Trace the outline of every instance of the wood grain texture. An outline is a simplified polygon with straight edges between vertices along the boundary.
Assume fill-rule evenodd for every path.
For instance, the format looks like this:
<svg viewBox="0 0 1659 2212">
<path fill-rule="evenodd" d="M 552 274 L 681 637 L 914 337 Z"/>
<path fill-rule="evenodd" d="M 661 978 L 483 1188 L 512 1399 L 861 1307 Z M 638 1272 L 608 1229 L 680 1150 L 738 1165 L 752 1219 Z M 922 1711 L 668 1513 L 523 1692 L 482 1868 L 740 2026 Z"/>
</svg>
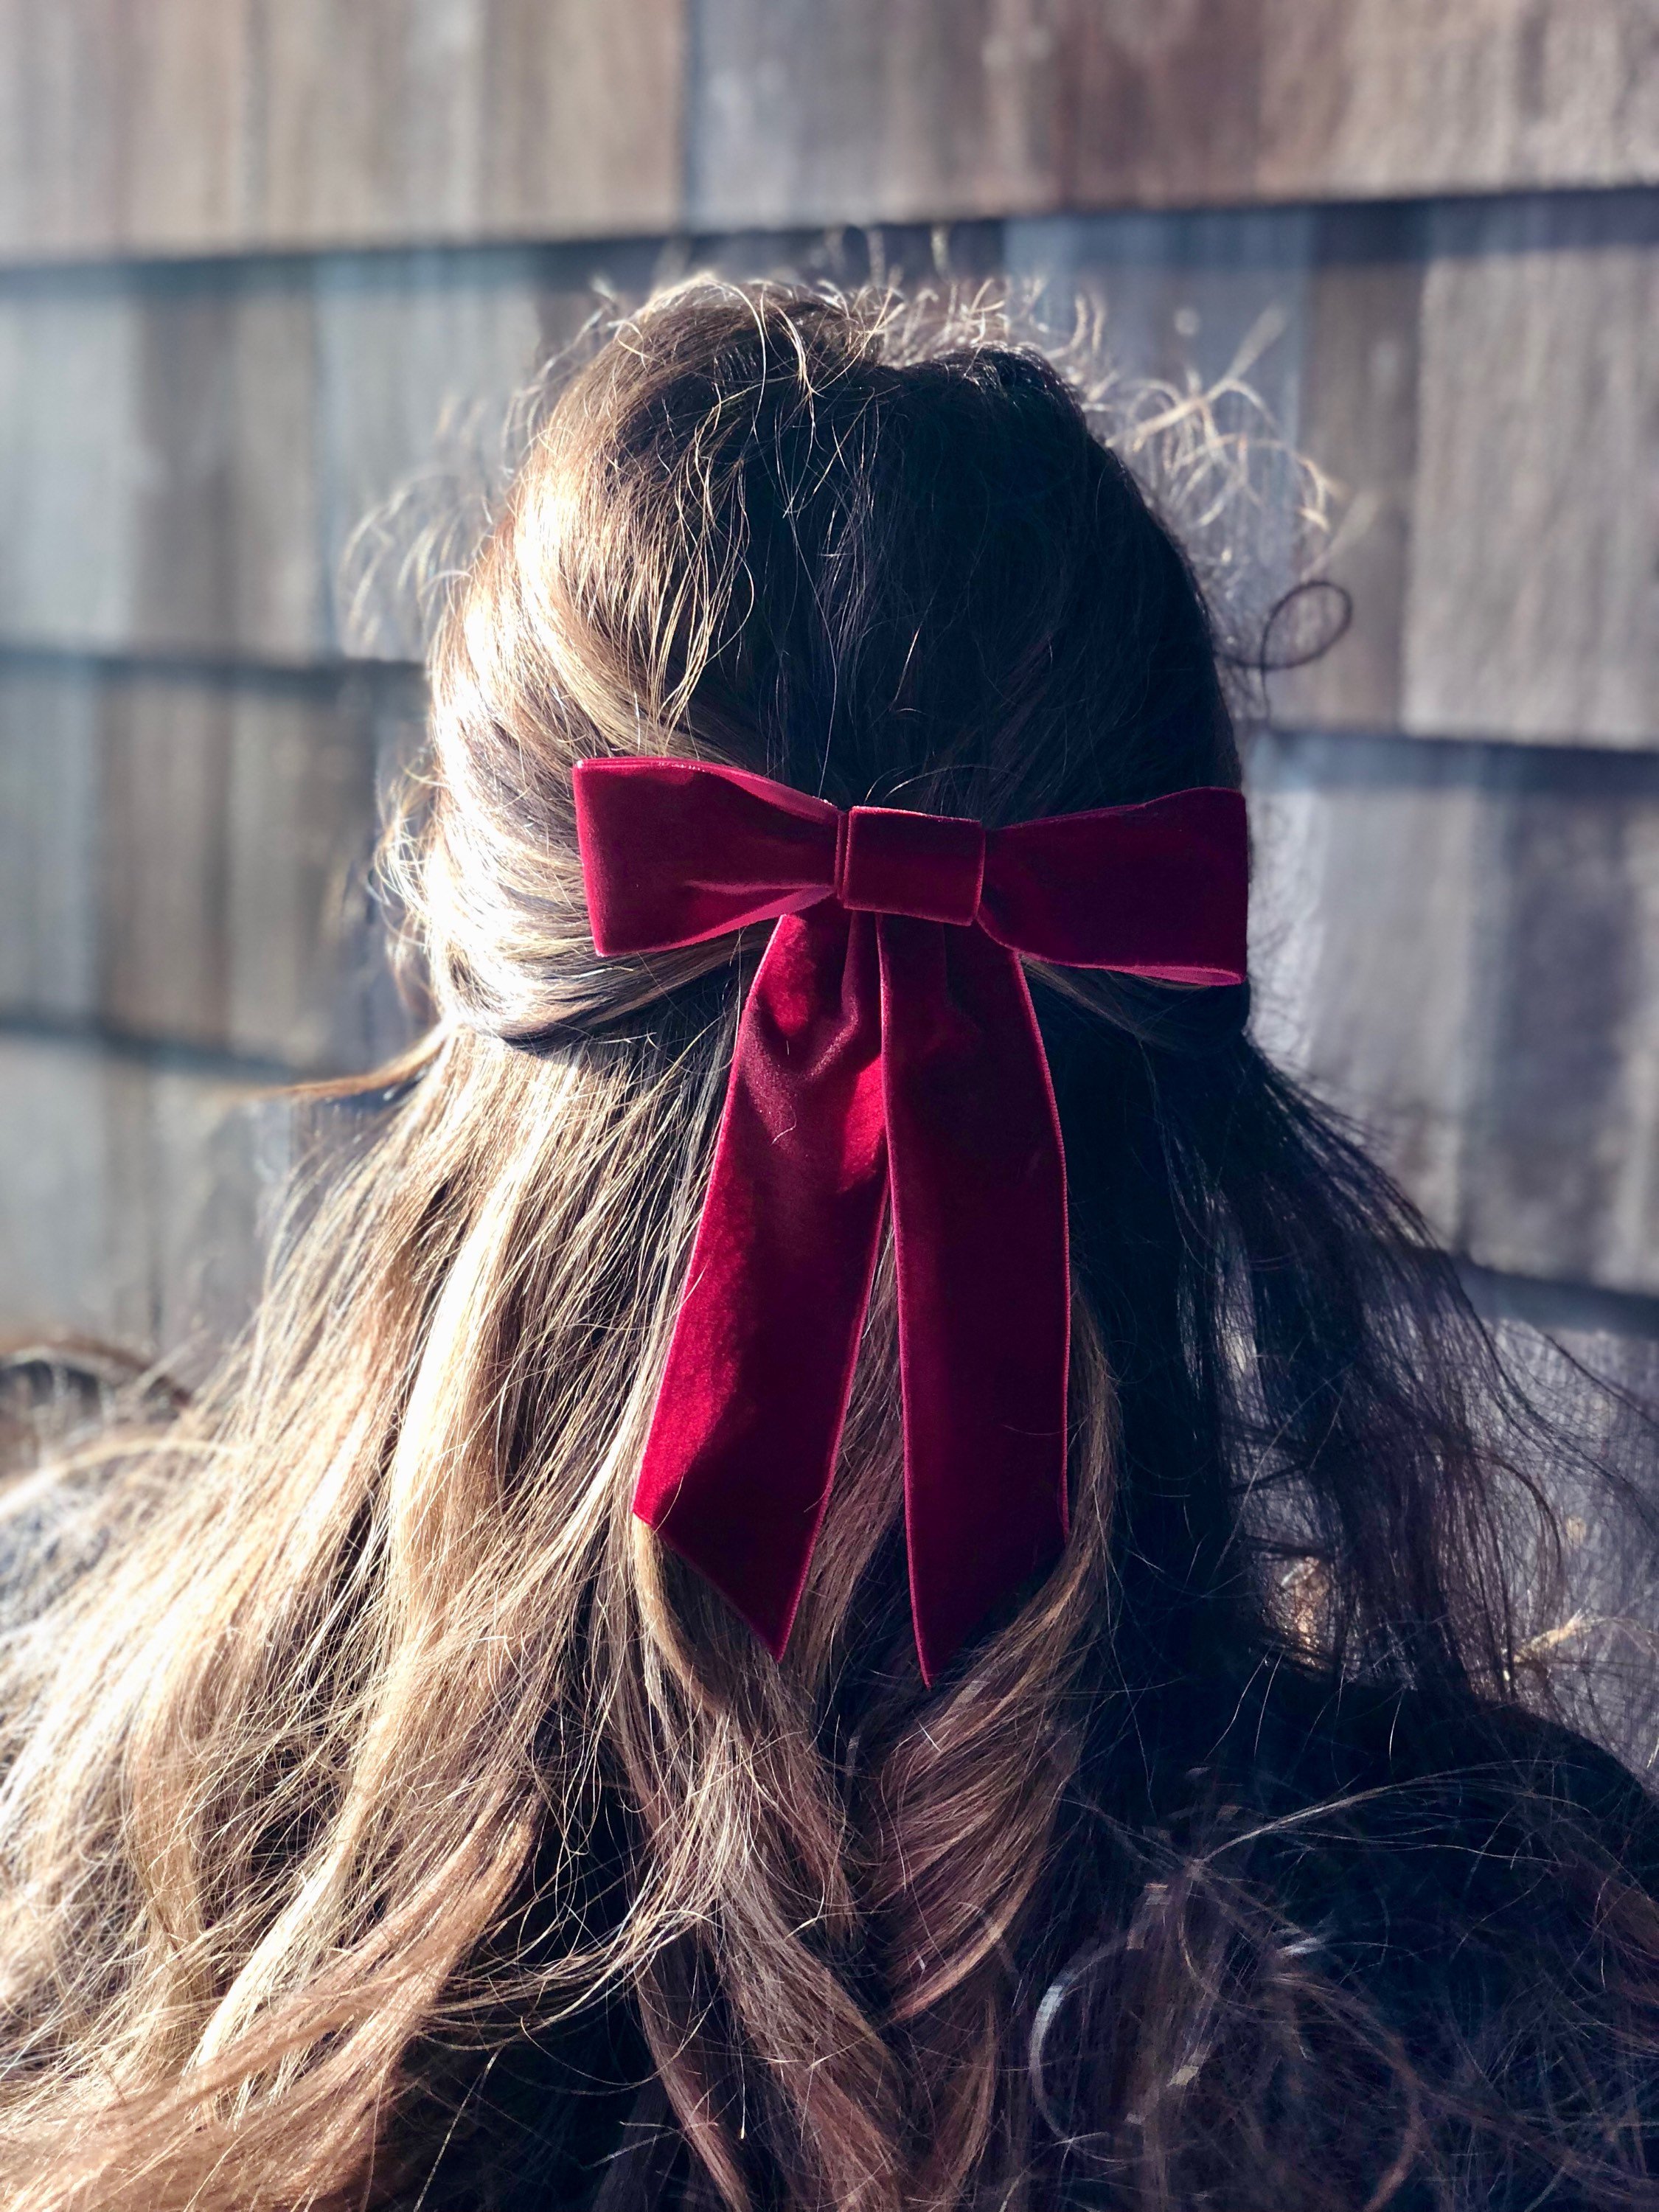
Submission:
<svg viewBox="0 0 1659 2212">
<path fill-rule="evenodd" d="M 376 831 L 375 781 L 377 732 L 368 687 L 353 684 L 321 700 L 285 687 L 236 686 L 229 703 L 229 764 L 222 838 L 228 857 L 226 1043 L 252 1056 L 279 1056 L 301 1065 L 362 1066 L 402 1043 L 405 1032 L 381 975 L 367 880 Z"/>
<path fill-rule="evenodd" d="M 131 549 L 133 512 L 154 472 L 172 475 L 172 458 L 148 453 L 140 428 L 137 319 L 121 285 L 71 275 L 47 285 L 0 292 L 0 635 L 117 640 L 134 630 L 134 576 Z"/>
<path fill-rule="evenodd" d="M 1165 4 L 1087 4 L 1076 10 L 1073 49 L 1064 80 L 1071 116 L 1072 160 L 1064 197 L 1074 205 L 1224 202 L 1255 198 L 1263 155 L 1264 86 L 1274 59 L 1263 0 L 1165 0 Z"/>
<path fill-rule="evenodd" d="M 401 683 L 343 678 L 306 683 L 258 676 L 0 661 L 0 1018 L 105 1029 L 118 1036 L 291 1065 L 297 1072 L 362 1068 L 399 1047 L 409 1027 L 382 967 L 367 872 L 375 833 L 376 773 L 409 748 L 416 702 Z"/>
<path fill-rule="evenodd" d="M 1096 208 L 1379 198 L 1648 181 L 1659 176 L 1659 16 L 1642 0 L 697 0 L 688 102 L 689 217 L 696 224 L 884 222 Z"/>
<path fill-rule="evenodd" d="M 1219 386 L 1217 423 L 1235 453 L 1249 438 L 1255 484 L 1200 544 L 1245 650 L 1297 566 L 1293 477 L 1272 465 L 1275 432 L 1342 488 L 1325 571 L 1354 594 L 1354 628 L 1326 661 L 1273 684 L 1274 712 L 1291 723 L 1640 746 L 1659 741 L 1659 514 L 1647 490 L 1659 445 L 1659 357 L 1645 341 L 1659 302 L 1659 202 L 1613 194 L 1431 210 L 1255 210 L 1029 219 L 1000 227 L 1004 263 L 1017 290 L 1042 287 L 1039 319 L 1067 334 L 1081 299 L 1104 311 L 1104 349 L 1122 370 L 1191 395 Z M 594 309 L 599 280 L 637 293 L 665 263 L 645 244 L 611 250 L 507 248 L 174 270 L 41 272 L 0 285 L 0 640 L 79 649 L 225 654 L 300 664 L 352 649 L 407 659 L 422 645 L 416 593 L 358 623 L 340 598 L 341 562 L 363 520 L 398 497 L 396 527 L 382 533 L 394 569 L 428 525 L 440 538 L 501 465 L 500 424 L 536 362 Z M 811 264 L 823 239 L 707 240 L 699 258 L 737 271 Z M 963 252 L 982 264 L 999 230 L 965 233 Z M 895 234 L 896 254 L 927 246 L 922 233 Z M 1230 390 L 1241 372 L 1266 415 Z M 1202 485 L 1177 520 L 1206 506 Z"/>
<path fill-rule="evenodd" d="M 598 302 L 589 281 L 611 273 L 586 254 L 509 248 L 471 254 L 325 258 L 309 262 L 30 273 L 0 285 L 0 641 L 82 651 L 215 654 L 304 665 L 339 651 L 335 583 L 346 543 L 368 513 L 401 489 L 423 485 L 429 509 L 463 503 L 500 465 L 500 433 L 512 399 L 550 348 L 571 334 Z M 605 258 L 623 280 L 644 286 L 655 253 L 623 250 Z"/>
<path fill-rule="evenodd" d="M 1647 196 L 1439 210 L 1430 216 L 1423 294 L 1418 446 L 1405 633 L 1402 722 L 1425 733 L 1497 731 L 1522 738 L 1583 738 L 1613 745 L 1650 743 L 1659 723 L 1659 507 L 1650 492 L 1659 453 L 1659 202 Z"/>
<path fill-rule="evenodd" d="M 1263 1043 L 1367 1127 L 1438 1231 L 1454 1247 L 1493 1269 L 1652 1294 L 1659 1285 L 1659 760 L 1644 757 L 1310 735 L 1262 742 L 1250 767 L 1260 862 L 1255 932 Z"/>
<path fill-rule="evenodd" d="M 1425 265 L 1419 220 L 1392 210 L 1321 210 L 1314 219 L 1314 266 L 1302 343 L 1296 442 L 1328 478 L 1334 489 L 1332 536 L 1318 562 L 1318 571 L 1350 594 L 1352 625 L 1332 651 L 1310 665 L 1276 676 L 1270 692 L 1273 713 L 1292 726 L 1389 730 L 1400 720 L 1406 601 L 1413 522 L 1421 369 L 1421 299 Z"/>
<path fill-rule="evenodd" d="M 1606 778 L 1567 777 L 1543 787 L 1512 766 L 1495 797 L 1479 1082 L 1470 1107 L 1464 1205 L 1467 1243 L 1492 1266 L 1534 1274 L 1560 1274 L 1649 1292 L 1659 1286 L 1659 805 L 1644 763 L 1626 789 L 1608 792 Z"/>
<path fill-rule="evenodd" d="M 805 222 L 926 221 L 1074 208 L 1378 197 L 1643 182 L 1659 177 L 1659 25 L 1645 0 L 0 0 L 0 255 L 19 259 L 604 234 Z"/>
<path fill-rule="evenodd" d="M 1649 0 L 1256 0 L 1261 39 L 1260 148 L 1253 183 L 1267 197 L 1339 198 L 1480 191 L 1561 184 L 1608 185 L 1659 176 L 1659 17 Z"/>
<path fill-rule="evenodd" d="M 434 240 L 629 233 L 671 228 L 680 219 L 682 0 L 0 0 L 0 254 L 16 260 L 123 254 L 186 254 Z"/>
<path fill-rule="evenodd" d="M 340 670 L 342 649 L 395 661 L 419 653 L 422 614 L 404 559 L 500 475 L 500 427 L 515 388 L 594 307 L 596 278 L 629 295 L 693 264 L 731 273 L 1008 271 L 1058 333 L 1091 302 L 1119 367 L 1216 419 L 1224 453 L 1252 451 L 1255 492 L 1194 537 L 1235 643 L 1247 651 L 1300 557 L 1279 435 L 1340 483 L 1347 504 L 1325 568 L 1355 596 L 1354 627 L 1328 658 L 1270 684 L 1285 735 L 1255 751 L 1261 1036 L 1364 1122 L 1448 1240 L 1493 1270 L 1652 1298 L 1659 1291 L 1659 201 L 1622 187 L 1659 180 L 1659 12 L 1652 0 L 0 0 L 0 1328 L 58 1322 L 194 1356 L 247 1310 L 264 1206 L 291 1141 L 284 1111 L 249 1106 L 232 1065 L 310 1072 L 371 1065 L 408 1033 L 380 963 L 363 884 L 377 771 L 407 748 L 420 703 L 404 673 Z M 1201 471 L 1176 520 L 1204 508 Z"/>
<path fill-rule="evenodd" d="M 136 1228 L 126 1232 L 142 1245 L 151 1303 L 150 1340 L 172 1372 L 189 1384 L 204 1374 L 252 1313 L 258 1295 L 270 1233 L 303 1139 L 303 1111 L 279 1094 L 160 1066 L 141 1071 L 120 1130 L 128 1153 L 120 1184 L 122 1206 L 137 1214 Z M 139 1209 L 133 1201 L 134 1168 L 148 1176 L 147 1203 Z"/>
<path fill-rule="evenodd" d="M 1285 531 L 1295 485 L 1266 467 L 1273 432 L 1316 464 L 1334 485 L 1334 531 L 1318 568 L 1353 596 L 1353 629 L 1325 659 L 1271 684 L 1273 712 L 1288 724 L 1644 748 L 1659 739 L 1659 508 L 1650 494 L 1659 456 L 1659 203 L 1650 195 L 1612 194 L 1416 209 L 1267 211 L 1031 220 L 1006 226 L 1010 270 L 1048 288 L 1041 313 L 1052 330 L 1069 330 L 1080 297 L 1102 313 L 1103 350 L 1127 378 L 1155 378 L 1194 398 L 1214 392 L 1216 427 L 1233 455 L 1250 434 L 1263 496 L 1222 516 L 1240 580 L 1206 566 L 1243 649 L 1294 569 L 1297 540 Z M 1267 411 L 1265 423 L 1231 387 L 1237 363 Z M 1197 497 L 1173 507 L 1178 526 L 1206 504 L 1202 478 Z"/>
<path fill-rule="evenodd" d="M 1092 334 L 1077 365 L 1085 382 L 1108 381 L 1105 423 L 1190 548 L 1230 644 L 1253 653 L 1273 605 L 1300 571 L 1296 454 L 1303 410 L 1310 298 L 1316 275 L 1312 211 L 1248 211 L 1052 218 L 1006 225 L 1007 266 L 1017 295 L 1035 285 L 1038 331 L 1064 342 L 1080 324 Z M 1139 424 L 1165 426 L 1147 436 Z"/>
<path fill-rule="evenodd" d="M 830 7 L 813 0 L 696 0 L 692 70 L 687 94 L 688 222 L 698 229 L 847 222 L 901 222 L 1024 212 L 1061 204 L 1065 169 L 1060 77 L 1066 63 L 1064 0 L 851 0 Z"/>
<path fill-rule="evenodd" d="M 206 1044 L 224 1036 L 229 1015 L 229 840 L 226 833 L 229 771 L 228 698 L 221 685 L 140 676 L 106 685 L 103 702 L 103 782 L 98 813 L 102 866 L 88 894 L 97 902 L 101 945 L 100 1010 L 120 1030 Z"/>
<path fill-rule="evenodd" d="M 1323 1096 L 1361 1122 L 1439 1232 L 1455 1243 L 1462 1229 L 1466 1133 L 1473 1078 L 1467 1046 L 1482 989 L 1479 960 L 1486 803 L 1479 773 L 1449 748 L 1427 748 L 1408 763 L 1371 750 L 1362 738 L 1323 738 L 1260 743 L 1251 754 L 1249 780 L 1255 858 L 1251 917 L 1256 1036 L 1271 1056 L 1309 1076 Z"/>
<path fill-rule="evenodd" d="M 558 275 L 532 254 L 511 251 L 474 257 L 418 256 L 390 263 L 350 260 L 322 264 L 316 271 L 316 428 L 325 486 L 313 575 L 330 642 L 342 642 L 346 629 L 334 586 L 352 536 L 386 501 L 403 492 L 404 509 L 392 537 L 407 546 L 429 522 L 440 533 L 500 467 L 501 431 L 514 396 L 530 377 L 559 318 Z M 417 604 L 404 621 L 374 639 L 376 653 L 419 657 L 422 642 Z M 578 295 L 583 313 L 594 304 L 585 290 Z"/>
<path fill-rule="evenodd" d="M 241 650 L 273 659 L 310 657 L 326 635 L 318 563 L 315 350 L 309 286 L 291 274 L 249 271 L 62 272 L 0 287 L 0 485 L 6 525 L 0 532 L 0 635 L 78 649 Z"/>
<path fill-rule="evenodd" d="M 79 1044 L 0 1035 L 0 1334 L 71 1332 L 162 1357 L 182 1381 L 195 1382 L 251 1311 L 259 1280 L 268 1214 L 289 1161 L 290 1109 L 243 1085 L 92 1051 Z"/>
<path fill-rule="evenodd" d="M 1194 554 L 1230 648 L 1248 663 L 1311 643 L 1273 617 L 1282 595 L 1311 570 L 1352 595 L 1353 625 L 1332 652 L 1309 668 L 1273 677 L 1268 697 L 1274 717 L 1289 724 L 1384 728 L 1396 720 L 1418 404 L 1417 332 L 1422 276 L 1419 223 L 1409 212 L 1310 209 L 1053 218 L 1006 224 L 1007 262 L 1018 284 L 1037 283 L 1039 325 L 1061 338 L 1081 320 L 1099 331 L 1091 352 L 1115 380 L 1110 412 L 1127 416 L 1132 437 L 1121 444 Z M 1298 513 L 1324 500 L 1329 515 L 1323 530 L 1298 522 Z M 1133 426 L 1146 419 L 1167 426 L 1136 452 Z"/>
<path fill-rule="evenodd" d="M 101 760 L 100 687 L 90 671 L 0 666 L 0 1007 L 65 1022 L 89 1020 L 96 1013 L 100 981 L 98 906 L 91 890 L 99 880 L 98 822 Z"/>
<path fill-rule="evenodd" d="M 131 1071 L 87 1051 L 0 1035 L 0 1327 L 15 1334 L 55 1326 L 118 1339 L 148 1335 L 154 1306 L 143 1231 L 124 1192 L 112 1125 L 131 1103 Z"/>
</svg>

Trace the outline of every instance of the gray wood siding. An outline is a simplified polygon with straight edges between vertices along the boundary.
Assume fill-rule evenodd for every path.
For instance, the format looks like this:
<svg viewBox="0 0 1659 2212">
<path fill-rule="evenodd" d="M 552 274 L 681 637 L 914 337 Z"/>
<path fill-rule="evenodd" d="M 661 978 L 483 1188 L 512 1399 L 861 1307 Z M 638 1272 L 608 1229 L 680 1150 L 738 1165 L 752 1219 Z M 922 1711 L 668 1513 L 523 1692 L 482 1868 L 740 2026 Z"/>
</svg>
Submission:
<svg viewBox="0 0 1659 2212">
<path fill-rule="evenodd" d="M 362 594 L 364 518 L 395 495 L 437 516 L 495 468 L 512 394 L 600 301 L 689 270 L 989 277 L 1058 334 L 1087 302 L 1121 370 L 1200 391 L 1243 370 L 1280 434 L 1339 488 L 1327 572 L 1353 594 L 1353 628 L 1322 661 L 1271 679 L 1272 732 L 1252 744 L 1261 1036 L 1368 1127 L 1498 1312 L 1618 1334 L 1644 1360 L 1659 1329 L 1659 6 L 1648 0 L 0 0 L 0 1334 L 64 1325 L 165 1350 L 198 1370 L 252 1297 L 262 1225 L 295 1139 L 274 1084 L 374 1066 L 410 1034 L 381 958 L 367 886 L 379 786 L 416 740 L 421 623 L 408 595 Z M 1295 534 L 1270 498 L 1248 532 L 1244 630 L 1292 576 Z M 1261 438 L 1266 417 L 1224 396 L 1222 424 Z"/>
<path fill-rule="evenodd" d="M 660 231 L 679 221 L 684 9 L 677 0 L 0 0 L 0 251 L 15 258 L 220 253 L 414 240 L 587 235 Z"/>
<path fill-rule="evenodd" d="M 948 219 L 1105 206 L 1379 198 L 1655 181 L 1659 176 L 1659 104 L 1649 0 L 0 0 L 0 252 L 21 258 L 314 249 L 338 245 L 616 235 L 698 228 Z"/>
</svg>

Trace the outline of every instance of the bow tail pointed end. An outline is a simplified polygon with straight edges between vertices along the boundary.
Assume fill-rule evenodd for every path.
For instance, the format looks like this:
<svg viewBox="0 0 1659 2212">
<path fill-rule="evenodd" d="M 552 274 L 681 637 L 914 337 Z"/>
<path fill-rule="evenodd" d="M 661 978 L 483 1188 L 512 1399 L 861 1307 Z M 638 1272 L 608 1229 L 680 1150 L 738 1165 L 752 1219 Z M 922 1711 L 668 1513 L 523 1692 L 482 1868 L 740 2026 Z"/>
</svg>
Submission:
<svg viewBox="0 0 1659 2212">
<path fill-rule="evenodd" d="M 793 1568 L 773 1553 L 756 1572 L 754 1563 L 733 1565 L 733 1547 L 724 1539 L 696 1528 L 679 1529 L 671 1506 L 653 1512 L 636 1496 L 633 1512 L 664 1544 L 707 1583 L 744 1623 L 775 1662 L 781 1662 L 787 1647 L 810 1561 L 810 1544 Z"/>
</svg>

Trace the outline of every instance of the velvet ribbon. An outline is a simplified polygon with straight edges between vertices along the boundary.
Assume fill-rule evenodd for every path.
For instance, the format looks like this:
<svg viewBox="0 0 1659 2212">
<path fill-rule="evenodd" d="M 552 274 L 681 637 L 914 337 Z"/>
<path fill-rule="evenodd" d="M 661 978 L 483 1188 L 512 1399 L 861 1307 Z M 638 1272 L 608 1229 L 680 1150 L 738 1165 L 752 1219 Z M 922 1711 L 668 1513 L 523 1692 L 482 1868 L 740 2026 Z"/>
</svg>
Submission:
<svg viewBox="0 0 1659 2212">
<path fill-rule="evenodd" d="M 988 1612 L 1054 1562 L 1065 1541 L 1069 1268 L 1063 1149 L 1048 1066 L 1019 957 L 1190 985 L 1237 984 L 1244 977 L 1248 854 L 1243 799 L 1235 790 L 1197 787 L 1144 803 L 986 830 L 972 820 L 861 805 L 848 811 L 744 771 L 653 757 L 583 761 L 574 772 L 576 817 L 593 943 L 602 957 L 658 953 L 771 921 L 775 926 L 742 1012 L 711 1178 L 638 1480 L 634 1510 L 726 1597 L 775 1656 L 785 1649 L 830 1492 L 889 1194 L 896 1250 L 910 1593 L 921 1668 L 931 1683 Z"/>
</svg>

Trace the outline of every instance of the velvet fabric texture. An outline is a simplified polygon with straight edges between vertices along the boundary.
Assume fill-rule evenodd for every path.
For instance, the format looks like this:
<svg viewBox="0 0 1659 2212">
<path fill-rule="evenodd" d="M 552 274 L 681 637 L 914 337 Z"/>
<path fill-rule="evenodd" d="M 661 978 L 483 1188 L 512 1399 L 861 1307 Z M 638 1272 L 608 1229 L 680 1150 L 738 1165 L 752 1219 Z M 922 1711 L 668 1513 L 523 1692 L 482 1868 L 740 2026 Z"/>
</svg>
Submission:
<svg viewBox="0 0 1659 2212">
<path fill-rule="evenodd" d="M 868 806 L 847 811 L 742 770 L 655 757 L 586 760 L 574 771 L 576 817 L 593 942 L 601 957 L 651 954 L 771 921 L 775 926 L 743 1011 L 710 1183 L 639 1478 L 634 1510 L 726 1597 L 775 1656 L 785 1650 L 830 1488 L 889 1194 L 893 1207 L 903 1412 L 907 1543 L 916 1644 L 929 1683 L 988 1612 L 1054 1562 L 1065 1541 L 1069 1275 L 1064 1156 L 1047 1063 L 1019 956 L 1187 985 L 1236 985 L 1244 979 L 1249 848 L 1243 796 L 1215 787 L 988 831 L 974 821 Z"/>
</svg>

